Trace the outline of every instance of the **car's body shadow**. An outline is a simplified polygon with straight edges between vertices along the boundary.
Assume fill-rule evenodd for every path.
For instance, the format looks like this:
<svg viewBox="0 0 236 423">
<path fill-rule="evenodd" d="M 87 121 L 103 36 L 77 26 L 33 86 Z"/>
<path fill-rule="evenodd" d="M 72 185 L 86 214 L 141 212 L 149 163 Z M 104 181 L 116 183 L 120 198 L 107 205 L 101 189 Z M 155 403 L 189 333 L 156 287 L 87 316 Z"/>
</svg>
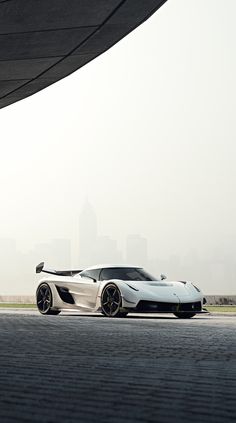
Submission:
<svg viewBox="0 0 236 423">
<path fill-rule="evenodd" d="M 141 315 L 137 315 L 129 314 L 128 316 L 124 317 L 120 317 L 118 318 L 114 317 L 110 318 L 105 316 L 101 314 L 91 313 L 90 314 L 84 313 L 72 313 L 64 312 L 61 316 L 79 317 L 96 318 L 94 317 L 99 318 L 122 321 L 127 320 L 136 320 L 140 319 L 144 320 L 154 320 L 152 319 L 159 320 L 188 320 L 192 320 L 192 321 L 197 318 L 197 320 L 202 320 L 211 317 L 209 314 L 205 314 L 204 317 L 199 315 L 189 319 L 180 318 L 170 315 L 163 316 L 158 314 L 154 316 L 145 314 Z"/>
</svg>

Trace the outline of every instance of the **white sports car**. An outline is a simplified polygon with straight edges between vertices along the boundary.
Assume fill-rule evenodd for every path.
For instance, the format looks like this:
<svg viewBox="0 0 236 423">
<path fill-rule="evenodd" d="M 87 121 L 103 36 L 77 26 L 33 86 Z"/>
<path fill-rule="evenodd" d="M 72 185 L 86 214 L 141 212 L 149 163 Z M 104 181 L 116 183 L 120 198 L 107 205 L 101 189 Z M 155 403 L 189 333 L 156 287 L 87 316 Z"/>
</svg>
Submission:
<svg viewBox="0 0 236 423">
<path fill-rule="evenodd" d="M 148 274 L 142 267 L 119 265 L 104 265 L 91 267 L 84 270 L 72 270 L 60 271 L 45 269 L 44 263 L 40 263 L 36 268 L 36 273 L 44 272 L 50 274 L 50 277 L 46 277 L 40 280 L 36 294 L 36 301 L 39 312 L 46 315 L 59 314 L 61 310 L 70 309 L 89 312 L 100 312 L 108 317 L 125 317 L 129 312 L 144 313 L 171 313 L 180 318 L 192 318 L 195 314 L 204 312 L 202 307 L 205 302 L 202 291 L 190 282 L 182 281 L 165 281 L 166 277 L 162 274 L 160 280 Z"/>
</svg>

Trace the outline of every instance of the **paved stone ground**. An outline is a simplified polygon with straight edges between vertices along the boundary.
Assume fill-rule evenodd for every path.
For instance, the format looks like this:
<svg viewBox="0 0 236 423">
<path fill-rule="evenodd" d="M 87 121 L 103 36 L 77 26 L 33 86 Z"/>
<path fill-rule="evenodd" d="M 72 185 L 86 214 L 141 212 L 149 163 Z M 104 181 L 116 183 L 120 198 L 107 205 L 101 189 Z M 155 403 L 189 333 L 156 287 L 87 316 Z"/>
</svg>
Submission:
<svg viewBox="0 0 236 423">
<path fill-rule="evenodd" d="M 185 321 L 170 317 L 129 317 L 121 319 L 110 319 L 100 316 L 65 315 L 45 317 L 29 311 L 18 313 L 1 311 L 0 317 L 0 423 L 16 422 L 73 423 L 95 422 L 100 423 L 137 422 L 164 423 L 205 422 L 224 423 L 236 421 L 236 317 L 223 317 L 201 316 Z"/>
</svg>

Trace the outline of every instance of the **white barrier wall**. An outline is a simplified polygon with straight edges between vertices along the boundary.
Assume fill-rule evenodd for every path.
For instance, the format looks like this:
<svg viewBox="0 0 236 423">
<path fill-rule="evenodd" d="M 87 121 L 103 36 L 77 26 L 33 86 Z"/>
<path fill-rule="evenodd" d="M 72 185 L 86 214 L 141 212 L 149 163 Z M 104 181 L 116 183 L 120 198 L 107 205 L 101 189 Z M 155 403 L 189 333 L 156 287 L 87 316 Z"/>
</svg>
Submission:
<svg viewBox="0 0 236 423">
<path fill-rule="evenodd" d="M 0 296 L 0 303 L 19 303 L 30 304 L 34 304 L 35 302 L 35 296 L 22 296 L 18 295 L 20 296 Z"/>
</svg>

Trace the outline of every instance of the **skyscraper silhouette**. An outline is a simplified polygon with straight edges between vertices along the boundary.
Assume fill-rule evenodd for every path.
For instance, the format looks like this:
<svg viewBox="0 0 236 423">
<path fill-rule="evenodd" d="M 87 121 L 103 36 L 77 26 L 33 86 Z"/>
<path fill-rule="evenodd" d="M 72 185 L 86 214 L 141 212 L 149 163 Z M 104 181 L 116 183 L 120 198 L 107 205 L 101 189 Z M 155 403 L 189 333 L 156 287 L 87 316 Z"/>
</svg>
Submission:
<svg viewBox="0 0 236 423">
<path fill-rule="evenodd" d="M 135 264 L 145 266 L 147 262 L 147 239 L 137 234 L 135 235 L 128 235 L 126 241 L 126 256 L 127 262 L 131 264 Z"/>
<path fill-rule="evenodd" d="M 80 266 L 85 267 L 94 264 L 95 251 L 95 247 L 97 243 L 97 218 L 94 209 L 87 199 L 81 211 L 79 218 L 79 262 Z"/>
</svg>

